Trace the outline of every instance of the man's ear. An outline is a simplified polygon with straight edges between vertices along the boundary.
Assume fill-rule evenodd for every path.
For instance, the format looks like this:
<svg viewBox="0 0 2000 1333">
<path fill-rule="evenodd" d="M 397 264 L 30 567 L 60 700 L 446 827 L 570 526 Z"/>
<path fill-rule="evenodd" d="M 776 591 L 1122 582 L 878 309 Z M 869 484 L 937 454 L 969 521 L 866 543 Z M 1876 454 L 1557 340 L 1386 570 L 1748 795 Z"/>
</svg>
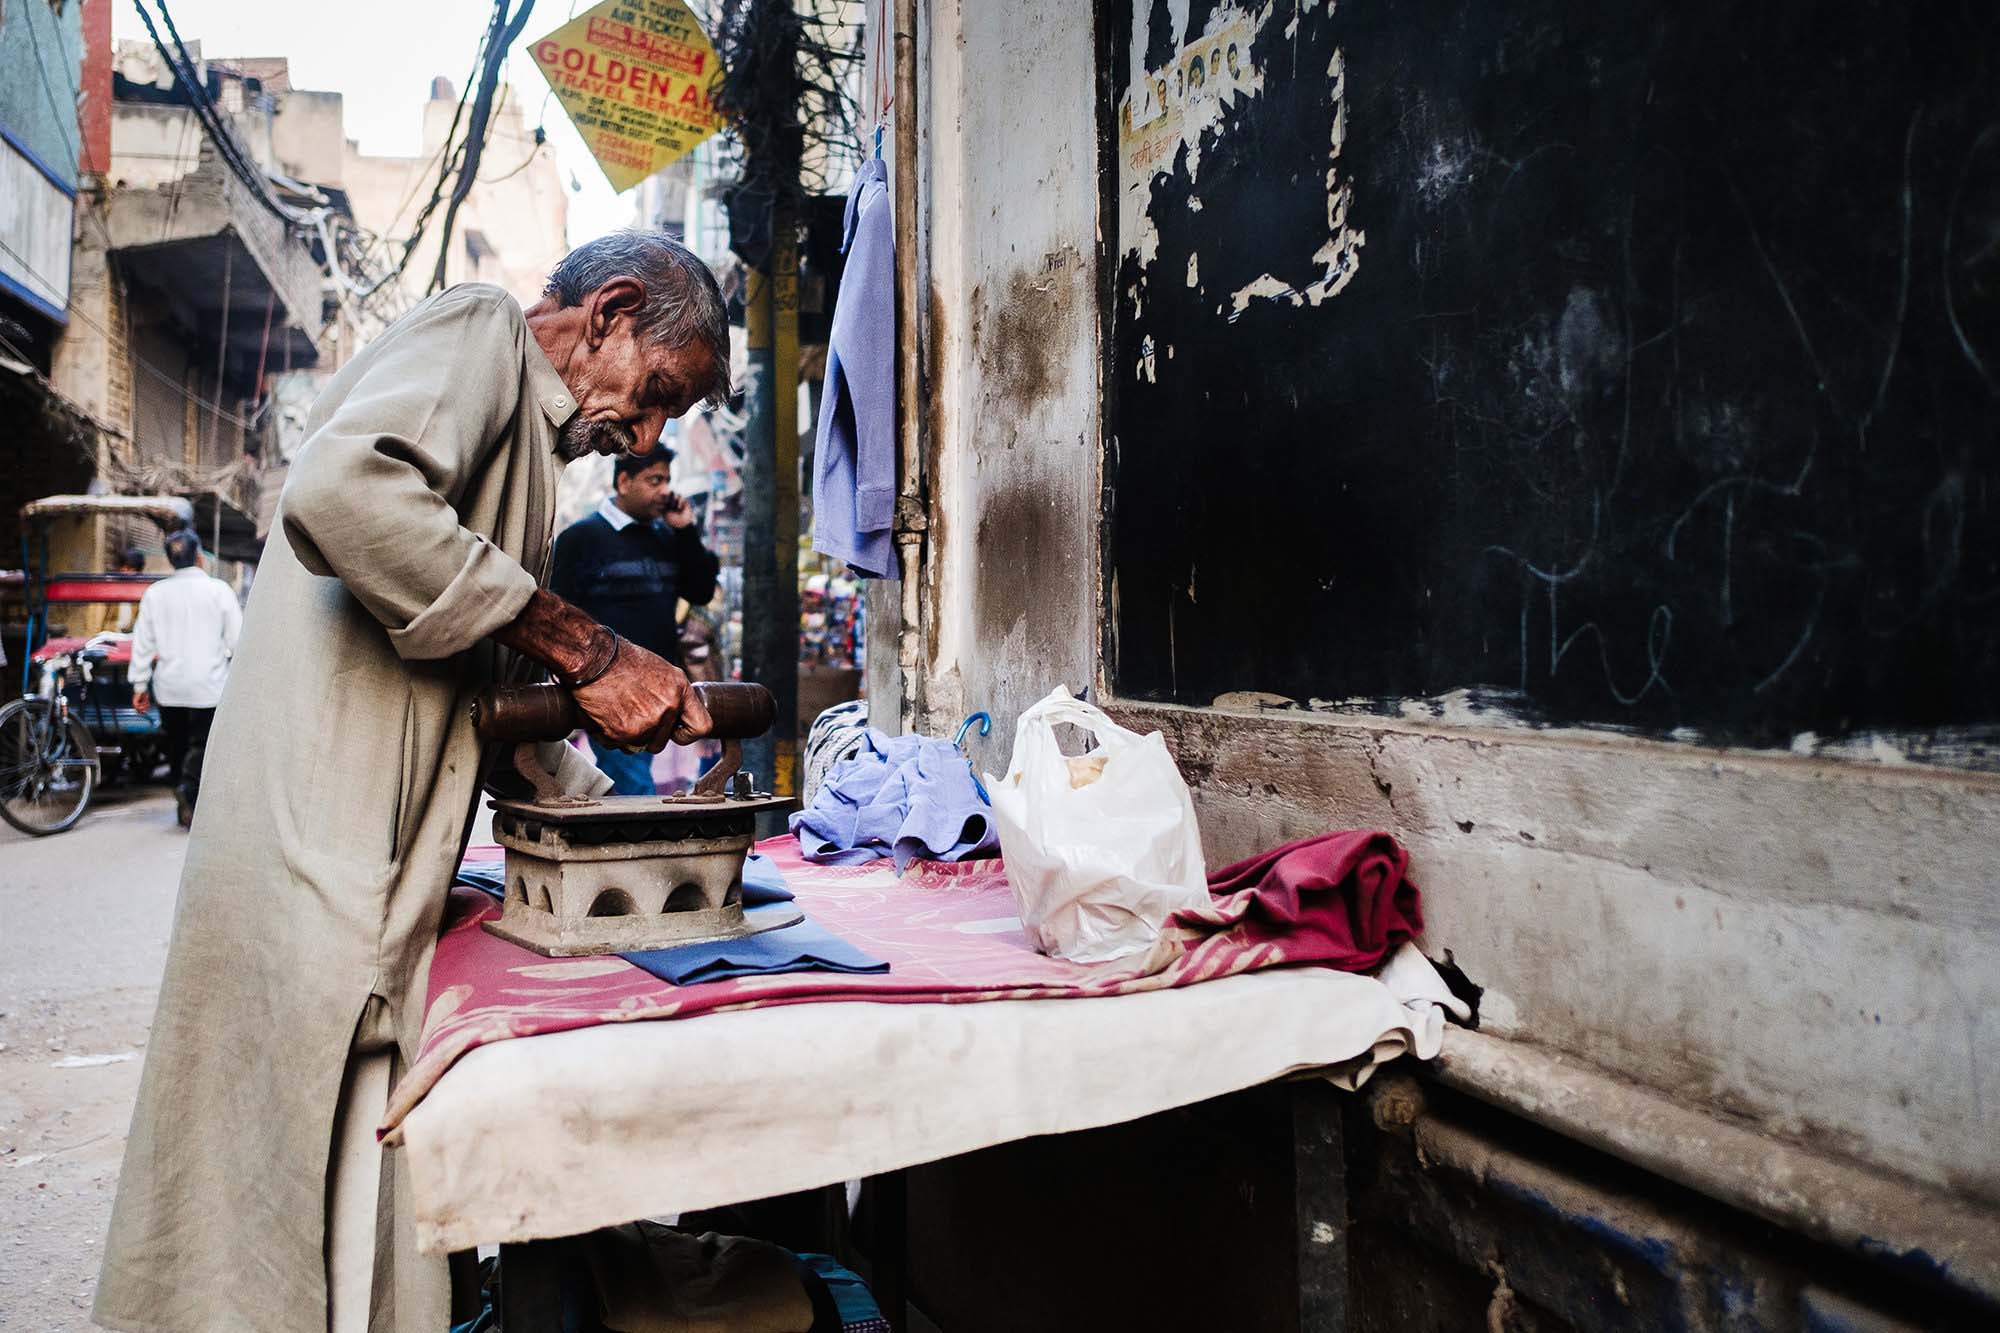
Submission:
<svg viewBox="0 0 2000 1333">
<path fill-rule="evenodd" d="M 636 278 L 617 276 L 594 291 L 588 299 L 589 312 L 584 335 L 592 348 L 602 345 L 618 318 L 636 316 L 643 307 L 647 294 L 644 284 Z"/>
</svg>

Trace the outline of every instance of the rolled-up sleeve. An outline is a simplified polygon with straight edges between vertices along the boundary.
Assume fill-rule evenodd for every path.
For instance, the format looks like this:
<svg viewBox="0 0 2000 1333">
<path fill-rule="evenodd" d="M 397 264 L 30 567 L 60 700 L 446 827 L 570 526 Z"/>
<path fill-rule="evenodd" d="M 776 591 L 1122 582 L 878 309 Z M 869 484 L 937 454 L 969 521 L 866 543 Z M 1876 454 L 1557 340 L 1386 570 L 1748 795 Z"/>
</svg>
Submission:
<svg viewBox="0 0 2000 1333">
<path fill-rule="evenodd" d="M 347 389 L 339 405 L 309 438 L 294 464 L 280 505 L 284 532 L 304 566 L 316 574 L 335 576 L 384 627 L 397 653 L 407 659 L 443 658 L 467 649 L 516 619 L 537 587 L 535 578 L 486 538 L 463 527 L 453 506 L 470 479 L 507 433 L 521 399 L 521 339 L 527 335 L 518 315 L 497 293 L 474 290 L 435 302 L 388 336 L 394 339 Z"/>
</svg>

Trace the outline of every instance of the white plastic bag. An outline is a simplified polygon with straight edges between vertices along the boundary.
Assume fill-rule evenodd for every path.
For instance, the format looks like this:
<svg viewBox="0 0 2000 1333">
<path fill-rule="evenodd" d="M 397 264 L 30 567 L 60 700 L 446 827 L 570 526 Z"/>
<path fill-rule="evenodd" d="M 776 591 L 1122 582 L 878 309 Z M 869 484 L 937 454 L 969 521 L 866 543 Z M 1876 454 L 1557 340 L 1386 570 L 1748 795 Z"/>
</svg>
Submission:
<svg viewBox="0 0 2000 1333">
<path fill-rule="evenodd" d="M 1190 795 L 1159 732 L 1141 736 L 1116 725 L 1106 714 L 1060 687 L 1019 717 L 1009 772 L 1003 780 L 986 779 L 1007 872 L 1026 931 L 1042 952 L 1078 962 L 1102 962 L 1148 949 L 1172 912 L 1208 904 L 1205 865 Z M 1053 728 L 1066 723 L 1094 734 L 1100 748 L 1075 760 L 1061 753 Z"/>
</svg>

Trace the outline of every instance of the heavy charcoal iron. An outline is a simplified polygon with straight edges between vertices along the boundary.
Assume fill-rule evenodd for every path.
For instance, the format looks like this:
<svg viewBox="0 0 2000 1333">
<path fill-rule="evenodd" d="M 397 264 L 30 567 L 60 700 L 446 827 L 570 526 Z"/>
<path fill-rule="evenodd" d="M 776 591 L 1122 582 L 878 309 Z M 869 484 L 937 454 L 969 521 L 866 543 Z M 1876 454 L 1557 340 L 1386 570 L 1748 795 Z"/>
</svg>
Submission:
<svg viewBox="0 0 2000 1333">
<path fill-rule="evenodd" d="M 483 691 L 474 702 L 474 727 L 486 740 L 515 743 L 511 764 L 535 792 L 530 800 L 494 799 L 494 836 L 506 850 L 503 915 L 486 929 L 544 955 L 562 957 L 639 951 L 693 942 L 736 938 L 796 923 L 802 914 L 779 907 L 760 909 L 754 922 L 744 912 L 742 878 L 758 812 L 790 808 L 792 800 L 753 791 L 751 775 L 740 771 L 742 740 L 765 734 L 775 717 L 775 701 L 764 685 L 702 681 L 693 685 L 714 721 L 710 736 L 723 742 L 722 758 L 686 795 L 584 798 L 565 795 L 536 755 L 539 743 L 566 738 L 584 722 L 568 691 L 557 685 L 496 686 Z"/>
</svg>

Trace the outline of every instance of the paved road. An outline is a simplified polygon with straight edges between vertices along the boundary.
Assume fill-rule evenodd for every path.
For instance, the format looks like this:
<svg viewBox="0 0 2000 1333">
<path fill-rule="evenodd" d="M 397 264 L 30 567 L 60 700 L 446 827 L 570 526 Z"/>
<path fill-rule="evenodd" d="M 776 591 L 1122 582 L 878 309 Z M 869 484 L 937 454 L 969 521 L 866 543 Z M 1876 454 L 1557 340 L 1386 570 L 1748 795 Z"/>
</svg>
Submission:
<svg viewBox="0 0 2000 1333">
<path fill-rule="evenodd" d="M 76 830 L 36 840 L 0 825 L 0 1329 L 39 1333 L 86 1329 L 101 1249 L 164 957 L 185 843 L 170 796 L 155 789 L 106 792 Z"/>
</svg>

